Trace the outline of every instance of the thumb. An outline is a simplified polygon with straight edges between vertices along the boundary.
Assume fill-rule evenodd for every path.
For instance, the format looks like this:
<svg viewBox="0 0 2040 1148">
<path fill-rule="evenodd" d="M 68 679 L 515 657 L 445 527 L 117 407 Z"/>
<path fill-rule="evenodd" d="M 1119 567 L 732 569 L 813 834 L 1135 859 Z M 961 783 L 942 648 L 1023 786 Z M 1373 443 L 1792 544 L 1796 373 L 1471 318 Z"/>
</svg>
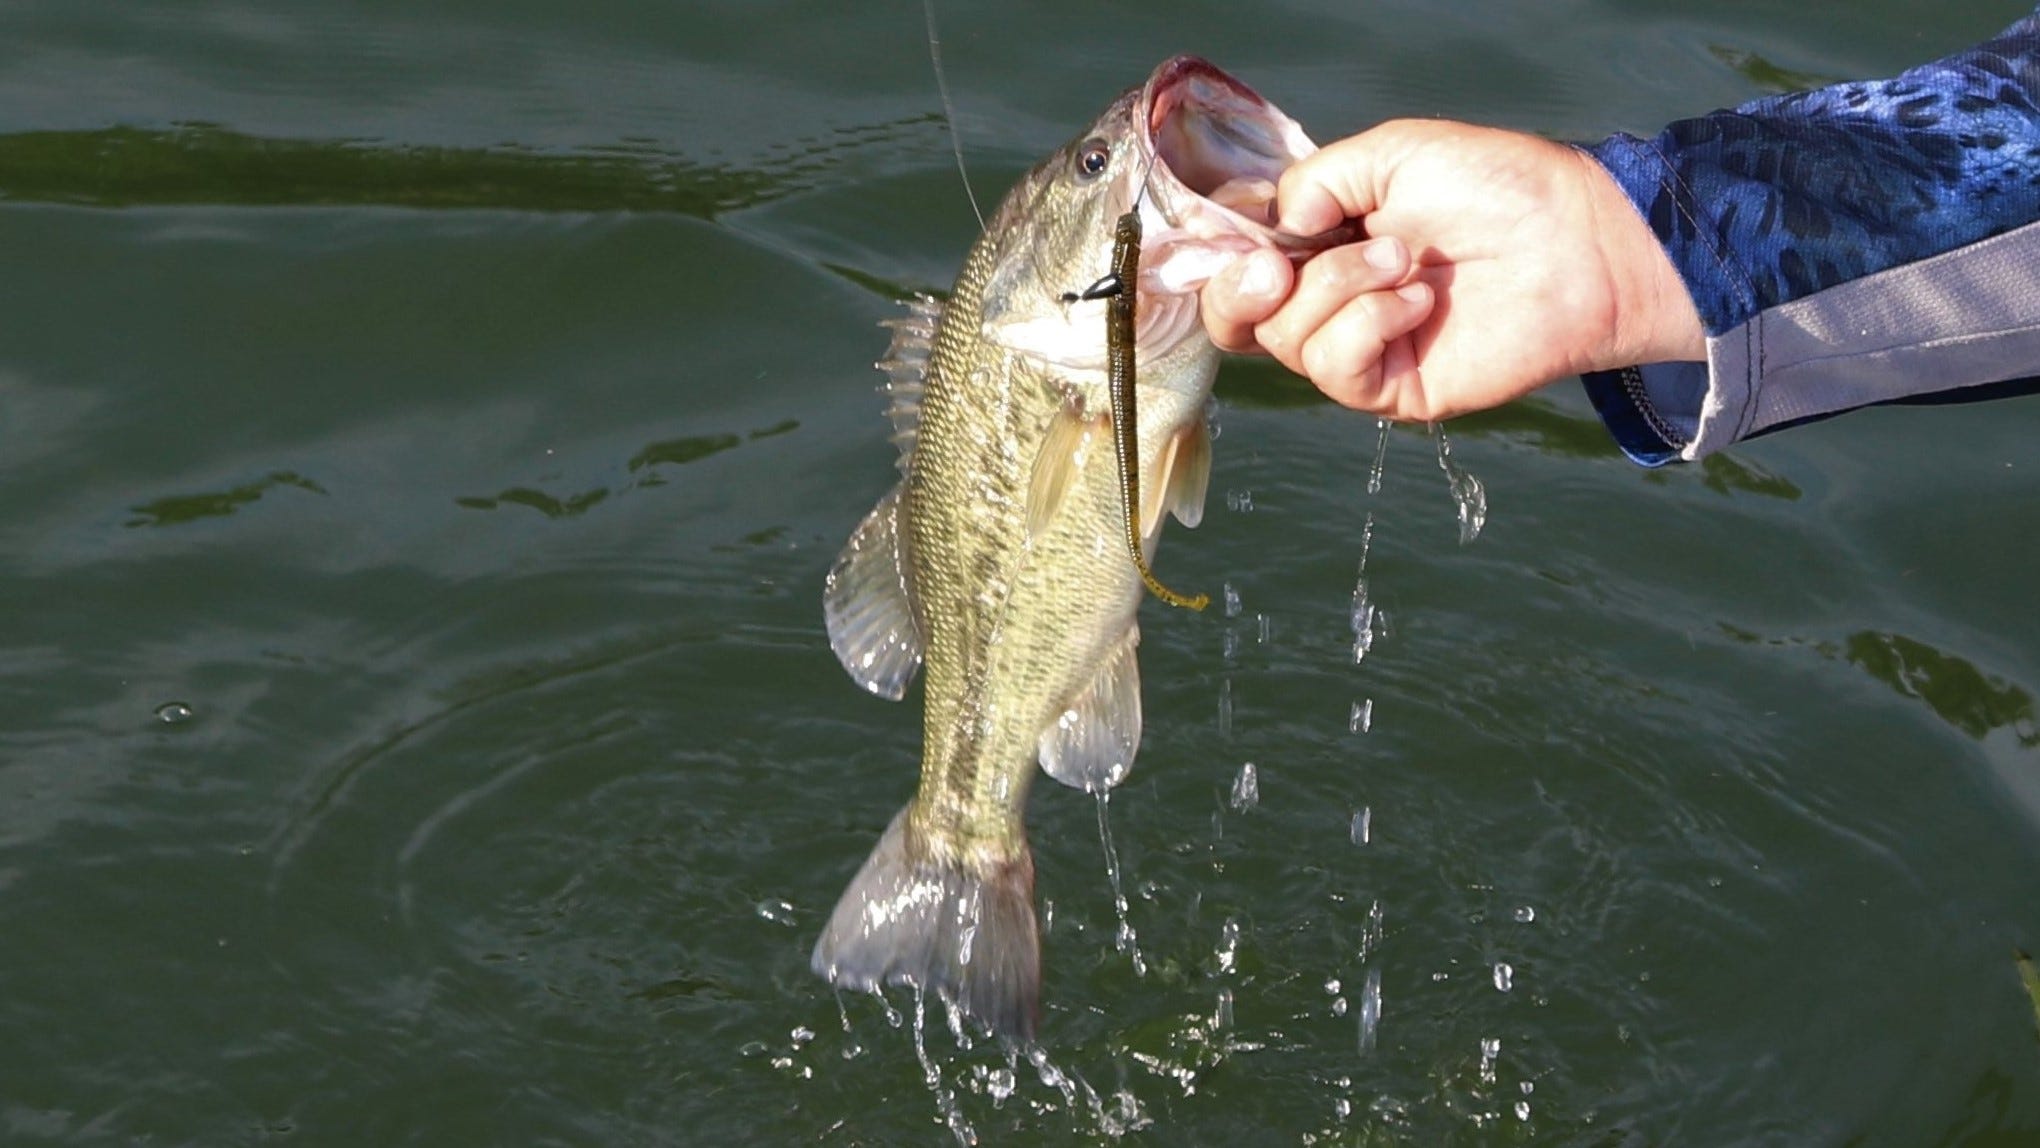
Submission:
<svg viewBox="0 0 2040 1148">
<path fill-rule="evenodd" d="M 1380 207 L 1381 191 L 1393 162 L 1384 137 L 1383 125 L 1328 145 L 1288 168 L 1280 178 L 1277 191 L 1278 221 L 1282 230 L 1301 236 L 1318 235 L 1350 219 L 1360 219 Z"/>
</svg>

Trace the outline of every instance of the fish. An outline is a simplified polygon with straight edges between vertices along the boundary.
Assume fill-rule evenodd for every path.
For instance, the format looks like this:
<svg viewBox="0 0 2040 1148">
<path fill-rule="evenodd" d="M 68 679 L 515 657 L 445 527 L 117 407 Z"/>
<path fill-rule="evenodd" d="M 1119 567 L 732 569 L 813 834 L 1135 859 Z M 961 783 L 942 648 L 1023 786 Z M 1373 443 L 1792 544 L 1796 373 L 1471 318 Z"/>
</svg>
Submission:
<svg viewBox="0 0 2040 1148">
<path fill-rule="evenodd" d="M 1102 795 L 1128 776 L 1142 735 L 1137 616 L 1144 583 L 1126 549 L 1125 514 L 1136 512 L 1143 552 L 1152 555 L 1167 516 L 1195 528 L 1202 516 L 1212 455 L 1207 405 L 1220 357 L 1200 323 L 1197 289 L 1244 253 L 1270 247 L 1299 260 L 1353 236 L 1344 229 L 1304 239 L 1274 228 L 1274 193 L 1282 171 L 1317 149 L 1299 125 L 1244 83 L 1197 56 L 1174 56 L 1112 102 L 1094 123 L 1023 176 L 1007 194 L 968 253 L 946 301 L 920 295 L 895 319 L 882 370 L 900 479 L 854 530 L 824 582 L 824 615 L 831 648 L 857 685 L 895 701 L 922 675 L 923 739 L 920 784 L 841 895 L 812 951 L 812 970 L 841 990 L 911 985 L 1002 1038 L 1031 1043 L 1038 1025 L 1041 971 L 1032 856 L 1023 819 L 1035 767 L 1067 786 Z M 1117 219 L 1132 211 L 1140 224 L 1133 334 L 1138 358 L 1136 447 L 1140 506 L 1123 505 L 1109 398 L 1108 298 L 1082 296 L 1113 261 Z"/>
</svg>

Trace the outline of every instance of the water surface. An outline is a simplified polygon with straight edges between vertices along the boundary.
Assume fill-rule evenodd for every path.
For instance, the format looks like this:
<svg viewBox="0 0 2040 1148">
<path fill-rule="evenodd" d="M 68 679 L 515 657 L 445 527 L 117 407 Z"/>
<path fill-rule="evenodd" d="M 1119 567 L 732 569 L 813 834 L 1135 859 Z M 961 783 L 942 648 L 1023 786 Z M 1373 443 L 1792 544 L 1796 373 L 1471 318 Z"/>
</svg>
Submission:
<svg viewBox="0 0 2040 1148">
<path fill-rule="evenodd" d="M 952 169 L 915 4 L 837 12 L 790 5 L 41 2 L 0 15 L 0 737 L 0 1141 L 28 1144 L 940 1144 L 965 1125 L 988 1143 L 1347 1144 L 2023 1144 L 2040 1135 L 2040 1045 L 2011 954 L 2040 946 L 2040 617 L 2033 610 L 2040 402 L 1858 413 L 1655 474 L 1620 459 L 1573 386 L 1449 427 L 1453 459 L 1486 486 L 1486 529 L 1464 546 L 1432 439 L 1396 429 L 1371 495 L 1376 426 L 1260 363 L 1226 367 L 1210 514 L 1171 536 L 1159 567 L 1171 585 L 1235 594 L 1239 609 L 1143 616 L 1148 739 L 1108 814 L 1143 973 L 1123 948 L 1092 800 L 1045 785 L 1031 808 L 1047 934 L 1043 1063 L 954 1040 L 936 1007 L 917 1056 L 910 997 L 838 999 L 807 972 L 807 950 L 841 887 L 914 783 L 919 712 L 864 696 L 836 667 L 821 629 L 819 583 L 842 539 L 894 477 L 874 371 L 896 295 L 946 285 L 975 227 Z M 2017 4 L 1571 2 L 1171 7 L 943 3 L 944 47 L 973 178 L 988 196 L 1171 52 L 1207 53 L 1329 139 L 1389 115 L 1452 115 L 1584 139 L 1831 78 L 1884 75 L 1984 36 L 2021 14 Z M 1370 645 L 1353 660 L 1363 536 Z"/>
</svg>

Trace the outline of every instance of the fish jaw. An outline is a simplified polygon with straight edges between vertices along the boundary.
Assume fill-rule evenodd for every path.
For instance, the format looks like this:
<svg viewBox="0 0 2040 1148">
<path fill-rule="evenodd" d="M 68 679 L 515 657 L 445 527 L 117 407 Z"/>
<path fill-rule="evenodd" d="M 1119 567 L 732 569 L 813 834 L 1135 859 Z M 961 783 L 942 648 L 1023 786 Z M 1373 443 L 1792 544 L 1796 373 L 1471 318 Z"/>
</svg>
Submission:
<svg viewBox="0 0 2040 1148">
<path fill-rule="evenodd" d="M 1142 361 L 1153 361 L 1202 334 L 1197 291 L 1234 261 L 1259 249 L 1274 249 L 1297 261 L 1358 236 L 1351 223 L 1316 236 L 1293 236 L 1275 227 L 1275 191 L 1283 171 L 1319 150 L 1298 123 L 1248 85 L 1202 58 L 1180 54 L 1158 65 L 1145 84 L 1123 94 L 1081 139 L 1107 142 L 1113 151 L 1114 176 L 1085 208 L 1081 242 L 1048 246 L 1028 270 L 1065 265 L 1102 269 L 1109 264 L 1110 220 L 1130 209 L 1141 213 L 1142 235 L 1135 344 Z M 997 343 L 1075 377 L 1088 391 L 1104 379 L 1104 300 L 1068 301 L 1061 296 L 1086 284 L 1074 282 L 1032 292 L 994 291 L 1011 302 L 987 318 L 986 335 Z M 1068 147 L 1030 174 L 1022 186 L 1053 183 L 1068 166 Z M 1008 201 L 1015 206 L 1031 199 L 1021 194 Z M 1009 273 L 1018 276 L 1020 263 L 1008 262 Z"/>
</svg>

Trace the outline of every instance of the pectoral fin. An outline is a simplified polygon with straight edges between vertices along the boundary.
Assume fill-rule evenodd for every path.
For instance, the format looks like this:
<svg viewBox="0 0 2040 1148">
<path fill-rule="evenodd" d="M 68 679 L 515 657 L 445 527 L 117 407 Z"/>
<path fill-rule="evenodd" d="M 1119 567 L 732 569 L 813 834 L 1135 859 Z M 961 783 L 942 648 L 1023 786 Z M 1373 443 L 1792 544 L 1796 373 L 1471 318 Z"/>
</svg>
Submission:
<svg viewBox="0 0 2040 1148">
<path fill-rule="evenodd" d="M 1027 531 L 1030 541 L 1045 534 L 1066 496 L 1097 447 L 1106 442 L 1109 429 L 1106 419 L 1085 417 L 1079 404 L 1065 404 L 1054 416 L 1032 468 L 1027 506 Z"/>
<path fill-rule="evenodd" d="M 1201 521 L 1208 485 L 1211 462 L 1210 436 L 1204 420 L 1198 419 L 1180 431 L 1165 444 L 1144 482 L 1142 492 L 1141 533 L 1151 543 L 1158 533 L 1162 513 L 1169 512 L 1187 527 L 1196 527 Z"/>
<path fill-rule="evenodd" d="M 911 605 L 911 581 L 900 550 L 902 507 L 896 486 L 860 524 L 827 576 L 824 596 L 825 618 L 832 648 L 852 678 L 868 691 L 891 700 L 899 700 L 921 663 L 923 646 Z"/>
<path fill-rule="evenodd" d="M 1130 771 L 1141 737 L 1142 719 L 1137 651 L 1138 627 L 1131 627 L 1120 645 L 1102 662 L 1102 667 L 1088 689 L 1040 735 L 1039 759 L 1044 771 L 1063 784 L 1095 793 L 1106 792 L 1121 782 Z"/>
</svg>

